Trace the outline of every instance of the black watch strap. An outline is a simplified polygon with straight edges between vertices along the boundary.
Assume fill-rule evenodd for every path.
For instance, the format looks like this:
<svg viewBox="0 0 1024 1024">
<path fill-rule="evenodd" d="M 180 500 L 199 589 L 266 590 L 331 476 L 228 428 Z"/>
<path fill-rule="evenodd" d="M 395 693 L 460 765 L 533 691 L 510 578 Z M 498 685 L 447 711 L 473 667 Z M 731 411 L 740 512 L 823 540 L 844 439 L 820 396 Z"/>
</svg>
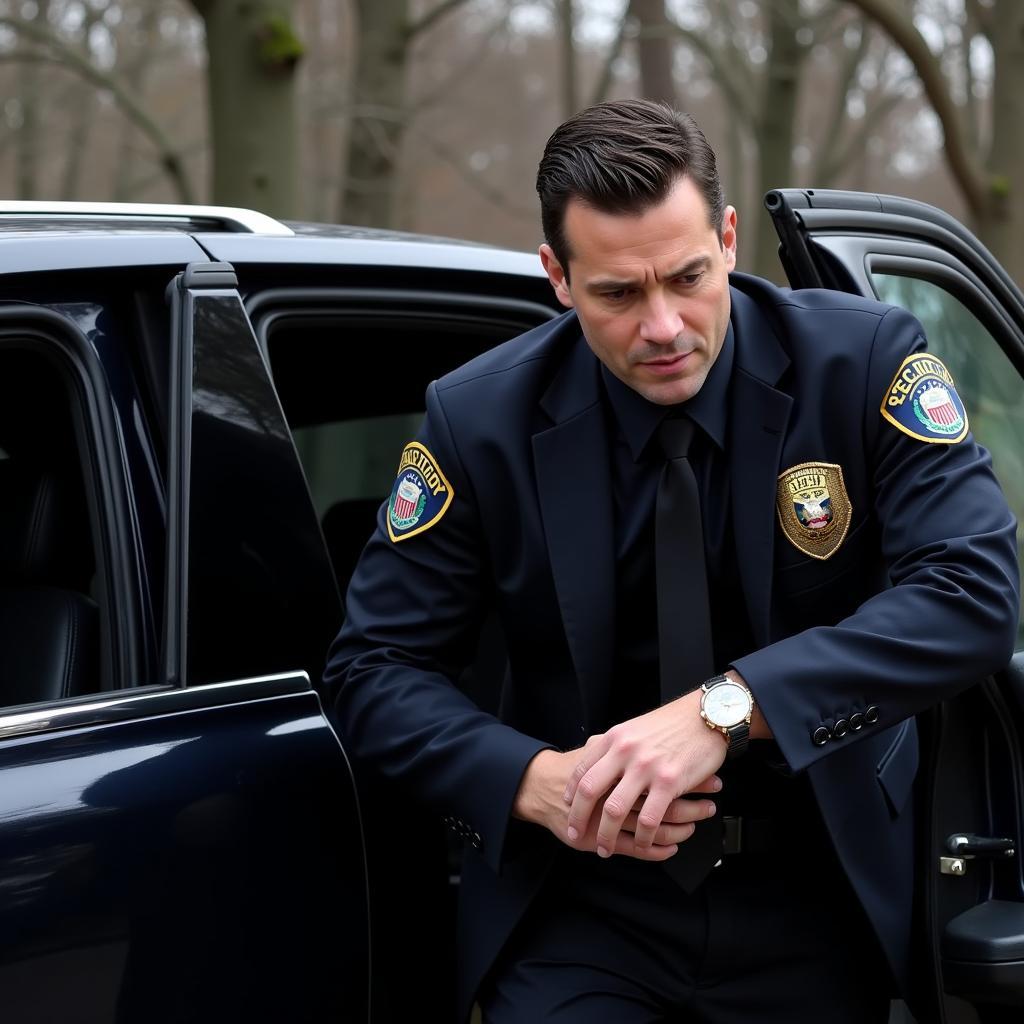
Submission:
<svg viewBox="0 0 1024 1024">
<path fill-rule="evenodd" d="M 750 725 L 746 722 L 742 722 L 726 729 L 729 739 L 727 755 L 729 759 L 740 756 L 747 751 L 750 737 Z"/>
</svg>

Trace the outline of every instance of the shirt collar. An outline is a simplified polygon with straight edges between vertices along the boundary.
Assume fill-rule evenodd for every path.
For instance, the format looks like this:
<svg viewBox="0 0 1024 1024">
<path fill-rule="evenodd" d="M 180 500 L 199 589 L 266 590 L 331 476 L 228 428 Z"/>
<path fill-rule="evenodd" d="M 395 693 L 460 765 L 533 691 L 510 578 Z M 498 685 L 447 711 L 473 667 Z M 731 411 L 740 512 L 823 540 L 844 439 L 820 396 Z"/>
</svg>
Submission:
<svg viewBox="0 0 1024 1024">
<path fill-rule="evenodd" d="M 643 453 L 664 417 L 669 413 L 685 412 L 723 451 L 725 447 L 727 416 L 727 400 L 734 358 L 733 328 L 730 323 L 721 349 L 700 391 L 689 401 L 668 407 L 652 403 L 621 381 L 602 364 L 602 377 L 615 417 L 635 462 L 639 462 Z"/>
</svg>

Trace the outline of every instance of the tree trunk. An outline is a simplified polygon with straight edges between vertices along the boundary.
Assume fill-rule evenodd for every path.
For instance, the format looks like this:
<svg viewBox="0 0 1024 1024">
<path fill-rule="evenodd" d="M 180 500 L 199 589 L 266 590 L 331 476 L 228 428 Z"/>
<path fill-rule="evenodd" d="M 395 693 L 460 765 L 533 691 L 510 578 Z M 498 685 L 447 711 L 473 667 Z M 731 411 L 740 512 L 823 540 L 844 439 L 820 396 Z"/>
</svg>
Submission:
<svg viewBox="0 0 1024 1024">
<path fill-rule="evenodd" d="M 357 0 L 358 43 L 355 49 L 357 64 L 353 91 L 354 107 L 348 135 L 340 218 L 343 223 L 381 227 L 393 227 L 395 215 L 396 167 L 407 115 L 405 104 L 406 63 L 410 38 L 407 20 L 407 0 Z"/>
<path fill-rule="evenodd" d="M 130 58 L 123 71 L 124 81 L 138 100 L 142 101 L 146 90 L 146 79 L 159 39 L 158 26 L 160 11 L 155 3 L 149 3 L 142 8 L 137 26 L 132 27 L 137 40 Z M 129 120 L 124 120 L 119 127 L 113 194 L 116 201 L 127 201 L 131 199 L 137 164 L 137 128 Z"/>
<path fill-rule="evenodd" d="M 1016 0 L 999 0 L 992 11 L 993 21 L 992 43 L 994 54 L 993 109 L 992 145 L 987 163 L 990 193 L 989 208 L 977 224 L 981 238 L 1018 284 L 1024 286 L 1024 130 L 1024 6 Z"/>
<path fill-rule="evenodd" d="M 28 200 L 36 198 L 39 194 L 39 170 L 42 141 L 41 116 L 44 99 L 44 72 L 42 66 L 30 61 L 18 67 L 18 100 L 21 117 L 18 133 L 16 151 L 16 193 L 19 199 Z M 24 20 L 44 29 L 48 28 L 50 0 L 43 0 L 36 7 L 35 12 Z"/>
<path fill-rule="evenodd" d="M 574 0 L 558 0 L 559 30 L 562 70 L 562 107 L 563 119 L 567 119 L 578 111 L 576 52 L 574 39 L 575 21 Z"/>
<path fill-rule="evenodd" d="M 676 107 L 677 99 L 673 72 L 674 50 L 674 33 L 665 11 L 665 0 L 630 0 L 630 12 L 638 23 L 638 56 L 642 96 L 647 99 L 662 101 Z"/>
<path fill-rule="evenodd" d="M 253 208 L 277 217 L 296 217 L 298 212 L 297 176 L 298 160 L 297 119 L 295 100 L 295 69 L 304 49 L 292 26 L 293 0 L 196 0 L 196 7 L 205 22 L 208 59 L 208 93 L 212 163 L 212 193 L 214 203 Z"/>
<path fill-rule="evenodd" d="M 778 241 L 767 214 L 760 203 L 764 194 L 772 188 L 788 186 L 792 181 L 792 157 L 800 68 L 804 52 L 796 37 L 796 28 L 799 23 L 799 0 L 776 0 L 770 6 L 769 20 L 770 50 L 764 81 L 763 101 L 758 126 L 758 147 L 760 162 L 756 197 L 757 221 L 754 272 L 770 279 L 781 280 L 777 254 Z"/>
<path fill-rule="evenodd" d="M 59 194 L 62 199 L 73 200 L 80 198 L 81 178 L 83 167 L 86 163 L 87 150 L 92 126 L 95 107 L 95 94 L 90 90 L 82 89 L 80 83 L 75 82 L 65 93 L 63 103 L 71 113 L 71 129 L 69 133 Z M 80 44 L 84 59 L 91 60 L 90 35 L 93 28 L 101 19 L 104 12 L 87 6 L 82 24 L 79 30 Z"/>
</svg>

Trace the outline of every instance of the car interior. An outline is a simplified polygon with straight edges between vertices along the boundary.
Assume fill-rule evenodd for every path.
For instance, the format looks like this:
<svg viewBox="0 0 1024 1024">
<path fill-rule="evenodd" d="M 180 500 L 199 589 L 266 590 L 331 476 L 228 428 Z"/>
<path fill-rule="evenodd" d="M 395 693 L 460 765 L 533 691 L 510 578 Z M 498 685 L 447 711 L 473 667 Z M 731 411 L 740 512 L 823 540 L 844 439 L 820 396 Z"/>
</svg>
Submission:
<svg viewBox="0 0 1024 1024">
<path fill-rule="evenodd" d="M 0 706 L 22 705 L 78 696 L 101 689 L 100 652 L 100 609 L 93 591 L 96 559 L 70 391 L 57 364 L 41 351 L 29 346 L 0 347 L 0 596 L 3 652 L 0 679 Z"/>
</svg>

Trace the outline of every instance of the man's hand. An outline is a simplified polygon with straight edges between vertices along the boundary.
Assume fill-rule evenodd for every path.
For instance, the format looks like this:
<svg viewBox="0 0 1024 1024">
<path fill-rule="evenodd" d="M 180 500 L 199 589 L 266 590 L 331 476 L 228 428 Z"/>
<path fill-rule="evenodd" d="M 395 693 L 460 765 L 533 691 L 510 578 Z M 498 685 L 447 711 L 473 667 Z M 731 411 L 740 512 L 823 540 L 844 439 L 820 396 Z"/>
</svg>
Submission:
<svg viewBox="0 0 1024 1024">
<path fill-rule="evenodd" d="M 584 748 L 566 753 L 549 750 L 541 751 L 528 765 L 515 800 L 513 815 L 546 827 L 561 841 L 575 849 L 593 852 L 597 850 L 598 825 L 604 801 L 599 798 L 595 803 L 596 814 L 591 815 L 585 828 L 579 829 L 573 839 L 568 832 L 570 807 L 564 796 L 571 783 L 571 776 L 583 756 L 602 745 L 606 735 L 593 737 Z M 692 836 L 696 822 L 712 816 L 717 808 L 710 800 L 680 799 L 669 801 L 651 834 L 651 838 L 641 847 L 634 840 L 644 800 L 636 801 L 623 817 L 611 848 L 617 853 L 649 861 L 664 861 L 678 852 L 678 844 Z M 721 781 L 711 776 L 692 788 L 689 792 L 712 793 L 721 790 Z"/>
<path fill-rule="evenodd" d="M 670 808 L 690 801 L 676 799 L 685 794 L 701 791 L 722 764 L 728 751 L 726 737 L 705 725 L 699 713 L 701 693 L 699 689 L 646 714 L 615 726 L 602 735 L 593 737 L 581 751 L 575 752 L 576 761 L 562 798 L 570 805 L 566 830 L 567 841 L 573 846 L 595 833 L 597 854 L 606 857 L 621 850 L 623 832 L 633 856 L 649 859 L 666 859 L 649 857 Z"/>
</svg>

